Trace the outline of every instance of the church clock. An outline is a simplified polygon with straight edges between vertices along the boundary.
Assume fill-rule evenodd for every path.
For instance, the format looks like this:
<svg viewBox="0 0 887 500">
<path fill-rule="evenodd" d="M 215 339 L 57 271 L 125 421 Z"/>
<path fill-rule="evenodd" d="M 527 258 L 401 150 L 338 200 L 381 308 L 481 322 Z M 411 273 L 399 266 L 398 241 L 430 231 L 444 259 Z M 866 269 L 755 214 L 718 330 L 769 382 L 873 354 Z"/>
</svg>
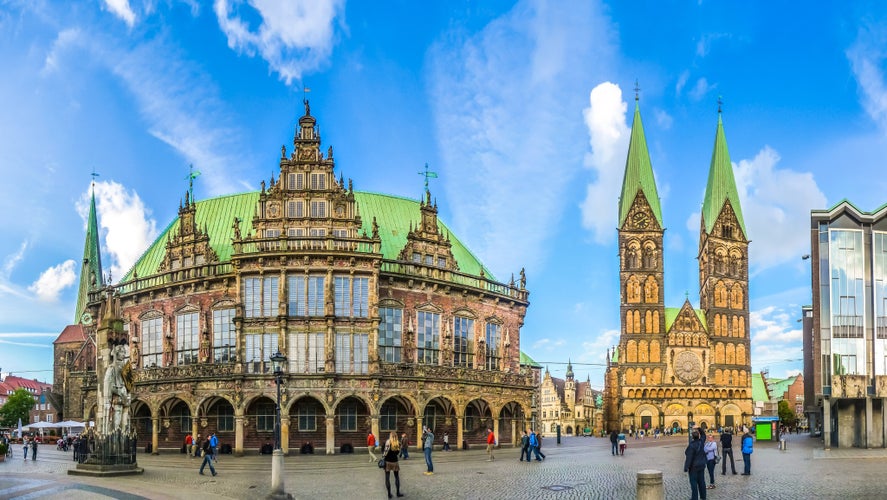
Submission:
<svg viewBox="0 0 887 500">
<path fill-rule="evenodd" d="M 646 213 L 642 212 L 636 212 L 632 217 L 632 221 L 635 226 L 640 229 L 646 229 L 649 224 L 649 219 Z"/>
</svg>

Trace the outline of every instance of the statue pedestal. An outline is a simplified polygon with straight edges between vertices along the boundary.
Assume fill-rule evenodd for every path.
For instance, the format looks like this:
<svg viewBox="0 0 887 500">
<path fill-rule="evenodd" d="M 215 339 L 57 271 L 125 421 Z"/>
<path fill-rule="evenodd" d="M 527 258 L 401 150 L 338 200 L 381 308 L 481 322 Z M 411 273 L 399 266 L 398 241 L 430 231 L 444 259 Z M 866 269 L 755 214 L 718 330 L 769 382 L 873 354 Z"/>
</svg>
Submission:
<svg viewBox="0 0 887 500">
<path fill-rule="evenodd" d="M 88 438 L 88 449 L 86 453 L 87 458 L 82 462 L 77 464 L 76 469 L 69 469 L 67 474 L 72 475 L 106 477 L 112 477 L 126 475 L 142 474 L 144 470 L 138 466 L 136 458 L 136 441 L 137 437 L 134 432 L 126 433 L 119 429 L 107 435 L 98 434 Z"/>
</svg>

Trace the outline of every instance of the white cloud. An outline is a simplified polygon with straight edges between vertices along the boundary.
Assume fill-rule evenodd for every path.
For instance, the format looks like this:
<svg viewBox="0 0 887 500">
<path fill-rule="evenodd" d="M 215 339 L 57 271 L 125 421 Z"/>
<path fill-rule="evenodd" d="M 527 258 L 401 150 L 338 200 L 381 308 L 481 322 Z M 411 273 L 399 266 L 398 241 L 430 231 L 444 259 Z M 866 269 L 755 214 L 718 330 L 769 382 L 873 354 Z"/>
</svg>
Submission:
<svg viewBox="0 0 887 500">
<path fill-rule="evenodd" d="M 809 225 L 811 207 L 822 207 L 826 205 L 826 197 L 817 185 L 812 173 L 776 168 L 780 158 L 777 152 L 766 145 L 752 160 L 740 160 L 734 167 L 735 178 L 745 222 L 751 241 L 749 259 L 755 273 L 782 263 L 796 261 L 800 255 L 809 253 L 810 240 Z"/>
<path fill-rule="evenodd" d="M 8 278 L 16 267 L 23 259 L 28 246 L 28 241 L 24 240 L 21 244 L 17 252 L 9 256 L 4 260 L 2 277 Z"/>
<path fill-rule="evenodd" d="M 620 335 L 620 329 L 610 329 L 602 332 L 590 341 L 582 342 L 583 353 L 577 359 L 580 361 L 606 361 L 607 350 L 618 344 Z"/>
<path fill-rule="evenodd" d="M 75 29 L 61 31 L 45 59 L 43 71 L 44 76 L 55 74 L 63 75 L 68 66 L 81 65 L 84 57 L 91 58 L 106 68 L 121 81 L 134 98 L 150 134 L 172 148 L 183 157 L 182 178 L 187 174 L 186 166 L 191 163 L 202 172 L 201 182 L 205 183 L 205 193 L 211 196 L 229 193 L 239 184 L 232 166 L 245 164 L 238 142 L 245 135 L 234 125 L 224 104 L 218 97 L 217 87 L 209 75 L 192 62 L 180 57 L 177 49 L 158 38 L 141 43 L 132 48 L 122 48 L 115 40 L 97 35 L 86 37 Z"/>
<path fill-rule="evenodd" d="M 701 100 L 708 92 L 714 89 L 718 85 L 710 85 L 705 77 L 699 78 L 694 86 L 688 93 L 689 96 L 692 100 L 697 101 Z"/>
<path fill-rule="evenodd" d="M 696 55 L 701 58 L 705 57 L 711 50 L 713 43 L 720 39 L 727 38 L 731 35 L 724 33 L 708 33 L 702 35 L 697 43 Z"/>
<path fill-rule="evenodd" d="M 28 289 L 35 294 L 40 301 L 50 302 L 57 300 L 61 291 L 74 283 L 76 276 L 74 270 L 75 261 L 70 259 L 60 264 L 46 269 L 40 276 Z"/>
<path fill-rule="evenodd" d="M 344 10 L 344 0 L 294 0 L 283 2 L 272 0 L 250 0 L 247 6 L 241 1 L 215 0 L 214 8 L 220 27 L 227 37 L 229 48 L 253 57 L 257 52 L 288 86 L 294 80 L 300 80 L 304 72 L 317 69 L 328 61 L 334 42 L 334 21 Z M 254 10 L 263 20 L 255 32 L 238 14 L 238 8 Z"/>
<path fill-rule="evenodd" d="M 583 226 L 592 231 L 595 241 L 606 244 L 614 239 L 617 220 L 618 200 L 630 134 L 630 130 L 626 122 L 627 103 L 623 102 L 621 89 L 613 83 L 605 82 L 596 86 L 589 95 L 589 107 L 584 110 L 584 116 L 589 135 L 592 152 L 586 156 L 584 164 L 595 173 L 595 179 L 587 185 L 585 199 L 581 205 Z"/>
<path fill-rule="evenodd" d="M 446 193 L 445 203 L 453 210 L 453 228 L 497 275 L 504 276 L 522 267 L 535 268 L 548 252 L 544 242 L 554 233 L 563 210 L 571 203 L 563 194 L 582 159 L 583 126 L 579 118 L 590 81 L 600 80 L 611 58 L 610 27 L 598 4 L 590 2 L 549 2 L 523 1 L 470 37 L 457 30 L 447 34 L 427 54 L 431 73 L 428 78 Z"/>
<path fill-rule="evenodd" d="M 887 130 L 887 86 L 883 69 L 886 53 L 884 46 L 887 41 L 887 33 L 884 29 L 873 27 L 862 27 L 854 43 L 845 53 L 851 65 L 852 71 L 860 88 L 860 102 L 868 114 L 883 130 Z"/>
<path fill-rule="evenodd" d="M 155 240 L 158 233 L 155 220 L 150 217 L 150 211 L 144 204 L 135 190 L 129 191 L 119 183 L 102 181 L 95 184 L 96 207 L 100 231 L 103 235 L 102 250 L 111 258 L 110 269 L 114 281 L 119 280 L 132 266 L 150 244 Z M 88 191 L 82 195 L 78 204 L 78 210 L 85 221 L 88 214 L 90 196 Z M 109 270 L 108 263 L 103 263 L 105 273 Z"/>
<path fill-rule="evenodd" d="M 689 78 L 690 74 L 689 70 L 685 70 L 680 74 L 675 87 L 675 92 L 676 96 L 680 96 L 681 93 L 687 82 Z"/>
<path fill-rule="evenodd" d="M 131 28 L 135 22 L 135 14 L 130 5 L 128 0 L 104 0 L 105 4 L 110 11 L 112 13 L 121 19 Z"/>
<path fill-rule="evenodd" d="M 673 124 L 673 120 L 672 116 L 662 109 L 656 108 L 654 111 L 654 116 L 659 127 L 665 130 L 669 130 Z"/>
<path fill-rule="evenodd" d="M 764 343 L 796 343 L 802 341 L 802 332 L 800 326 L 797 322 L 798 312 L 790 313 L 774 306 L 768 306 L 763 309 L 750 312 L 750 322 L 751 336 L 753 344 Z"/>
</svg>

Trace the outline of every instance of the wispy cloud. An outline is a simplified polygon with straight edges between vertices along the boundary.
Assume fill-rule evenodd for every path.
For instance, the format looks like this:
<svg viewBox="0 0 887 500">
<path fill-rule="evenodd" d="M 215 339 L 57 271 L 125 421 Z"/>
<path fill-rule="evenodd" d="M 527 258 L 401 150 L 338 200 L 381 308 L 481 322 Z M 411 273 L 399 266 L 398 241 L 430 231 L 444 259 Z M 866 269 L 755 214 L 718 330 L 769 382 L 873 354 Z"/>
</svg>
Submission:
<svg viewBox="0 0 887 500">
<path fill-rule="evenodd" d="M 227 37 L 229 48 L 253 57 L 257 52 L 268 64 L 271 70 L 279 74 L 288 86 L 294 80 L 300 80 L 304 72 L 314 70 L 327 63 L 335 42 L 335 20 L 344 10 L 344 0 L 308 0 L 280 2 L 273 0 L 251 0 L 247 6 L 241 1 L 215 0 L 214 8 L 220 27 Z M 255 31 L 239 14 L 240 9 L 253 11 L 248 14 L 261 16 L 261 23 Z"/>
<path fill-rule="evenodd" d="M 860 92 L 860 103 L 869 115 L 880 127 L 883 131 L 887 131 L 887 84 L 885 84 L 884 62 L 887 57 L 887 28 L 875 25 L 865 25 L 859 29 L 857 37 L 852 46 L 847 49 L 846 55 L 851 65 L 852 72 L 858 83 Z"/>
<path fill-rule="evenodd" d="M 74 270 L 75 261 L 69 259 L 62 263 L 44 270 L 39 277 L 28 289 L 37 295 L 39 300 L 49 302 L 57 300 L 60 292 L 74 283 L 76 276 Z"/>
<path fill-rule="evenodd" d="M 662 109 L 656 108 L 654 111 L 654 116 L 659 127 L 665 130 L 669 130 L 673 123 L 673 119 L 671 115 Z"/>
<path fill-rule="evenodd" d="M 96 207 L 99 224 L 103 238 L 102 249 L 111 257 L 110 268 L 113 280 L 119 280 L 131 267 L 142 253 L 154 240 L 158 233 L 155 220 L 151 216 L 151 212 L 145 205 L 135 190 L 128 190 L 120 183 L 103 181 L 95 184 Z M 89 207 L 90 194 L 87 190 L 81 195 L 77 208 L 86 223 Z"/>
<path fill-rule="evenodd" d="M 622 99 L 622 92 L 618 85 L 607 81 L 596 86 L 589 94 L 589 107 L 584 110 L 584 116 L 590 140 L 591 153 L 586 156 L 584 164 L 593 171 L 595 179 L 587 185 L 585 200 L 581 203 L 583 227 L 592 231 L 594 239 L 599 243 L 608 243 L 614 239 L 617 216 L 618 200 L 630 134 L 630 130 L 626 122 L 627 105 Z"/>
<path fill-rule="evenodd" d="M 0 339 L 0 344 L 4 344 L 9 345 L 25 347 L 49 348 L 53 347 L 51 343 L 41 344 L 25 342 L 10 341 L 6 340 Z"/>
<path fill-rule="evenodd" d="M 694 101 L 698 101 L 702 100 L 708 92 L 716 88 L 717 84 L 710 85 L 705 77 L 700 77 L 696 82 L 693 88 L 688 92 L 688 96 Z"/>
<path fill-rule="evenodd" d="M 682 91 L 689 79 L 690 74 L 689 70 L 684 70 L 679 76 L 675 86 L 675 92 L 676 96 L 680 96 Z"/>
<path fill-rule="evenodd" d="M 523 1 L 470 37 L 454 29 L 429 51 L 430 87 L 437 139 L 443 160 L 448 204 L 452 209 L 455 229 L 496 273 L 505 276 L 525 265 L 529 270 L 542 262 L 546 253 L 543 243 L 553 234 L 564 209 L 572 202 L 564 197 L 565 187 L 576 173 L 582 157 L 582 125 L 580 118 L 589 81 L 600 80 L 611 59 L 610 26 L 595 2 L 563 2 Z M 532 184 L 532 192 L 525 191 Z"/>
<path fill-rule="evenodd" d="M 104 0 L 105 5 L 110 12 L 125 22 L 130 28 L 134 26 L 136 16 L 130 5 L 128 0 Z"/>
<path fill-rule="evenodd" d="M 55 338 L 59 335 L 58 332 L 53 333 L 51 332 L 0 332 L 0 339 L 19 338 L 39 338 L 44 337 L 51 338 Z"/>
<path fill-rule="evenodd" d="M 28 241 L 24 240 L 21 244 L 17 252 L 6 257 L 3 266 L 3 272 L 0 278 L 9 278 L 12 272 L 15 268 L 23 259 L 28 246 Z"/>
<path fill-rule="evenodd" d="M 722 39 L 729 38 L 731 34 L 725 33 L 706 33 L 701 36 L 697 43 L 696 50 L 696 55 L 701 58 L 703 58 L 709 54 L 715 42 Z"/>
</svg>

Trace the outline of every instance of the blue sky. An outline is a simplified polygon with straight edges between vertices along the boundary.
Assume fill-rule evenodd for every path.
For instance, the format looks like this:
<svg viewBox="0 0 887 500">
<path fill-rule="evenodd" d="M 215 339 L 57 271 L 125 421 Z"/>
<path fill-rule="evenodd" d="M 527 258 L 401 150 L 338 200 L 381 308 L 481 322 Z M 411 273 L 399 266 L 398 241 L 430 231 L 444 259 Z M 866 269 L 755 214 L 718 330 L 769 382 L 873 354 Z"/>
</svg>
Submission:
<svg viewBox="0 0 887 500">
<path fill-rule="evenodd" d="M 444 220 L 503 282 L 525 266 L 532 301 L 521 335 L 521 348 L 561 377 L 569 356 L 577 376 L 602 387 L 604 351 L 619 340 L 616 216 L 636 81 L 641 85 L 640 104 L 666 223 L 666 304 L 679 307 L 686 295 L 698 305 L 697 246 L 700 208 L 715 134 L 718 95 L 724 98 L 723 118 L 751 243 L 752 364 L 779 377 L 801 369 L 800 305 L 810 303 L 808 212 L 848 198 L 865 211 L 884 204 L 887 115 L 887 11 L 876 4 L 825 3 L 811 9 L 766 1 L 728 5 L 724 2 L 402 2 L 270 1 L 97 0 L 78 3 L 0 0 L 0 145 L 0 213 L 4 214 L 0 254 L 0 370 L 51 380 L 51 341 L 72 321 L 91 172 L 100 173 L 96 187 L 105 267 L 116 281 L 176 213 L 190 163 L 202 172 L 194 189 L 198 199 L 255 189 L 275 172 L 281 144 L 290 143 L 306 85 L 325 145 L 334 145 L 337 168 L 357 189 L 420 198 L 423 179 L 416 174 L 426 162 L 441 176 L 430 185 Z"/>
</svg>

